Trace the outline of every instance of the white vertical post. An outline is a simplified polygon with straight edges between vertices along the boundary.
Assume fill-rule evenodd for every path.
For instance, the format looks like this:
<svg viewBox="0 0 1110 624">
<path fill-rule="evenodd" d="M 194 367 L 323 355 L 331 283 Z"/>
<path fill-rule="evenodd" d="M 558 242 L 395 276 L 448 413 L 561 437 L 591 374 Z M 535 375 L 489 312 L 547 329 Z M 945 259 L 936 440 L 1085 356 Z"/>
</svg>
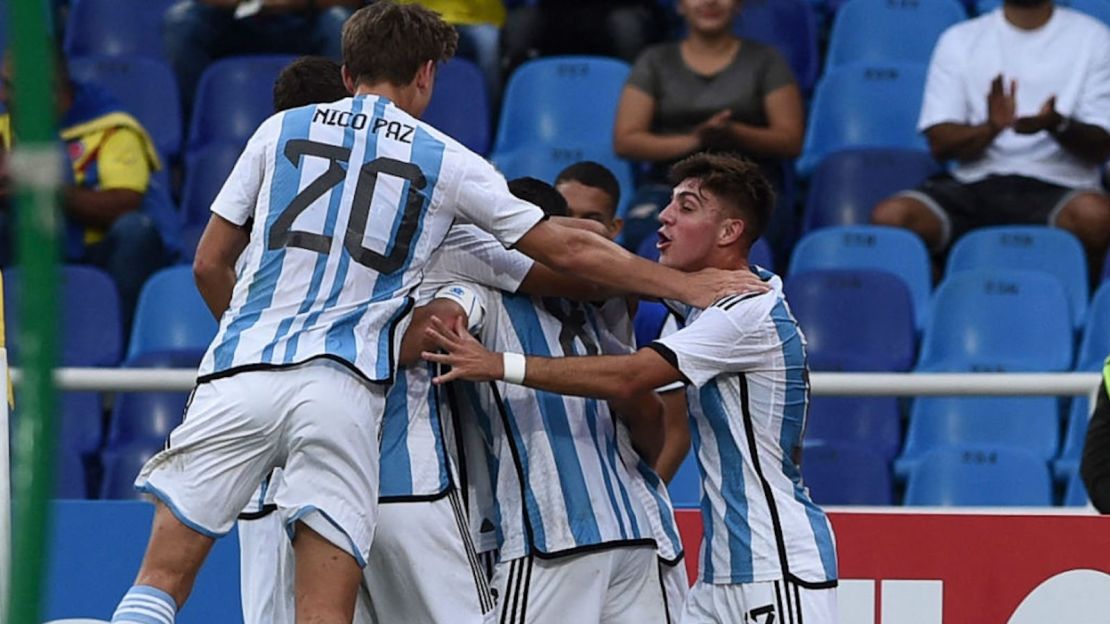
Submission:
<svg viewBox="0 0 1110 624">
<path fill-rule="evenodd" d="M 11 545 L 11 485 L 9 400 L 8 364 L 2 338 L 3 329 L 2 316 L 0 316 L 0 613 L 7 613 L 10 584 L 10 573 L 15 563 L 10 561 Z"/>
</svg>

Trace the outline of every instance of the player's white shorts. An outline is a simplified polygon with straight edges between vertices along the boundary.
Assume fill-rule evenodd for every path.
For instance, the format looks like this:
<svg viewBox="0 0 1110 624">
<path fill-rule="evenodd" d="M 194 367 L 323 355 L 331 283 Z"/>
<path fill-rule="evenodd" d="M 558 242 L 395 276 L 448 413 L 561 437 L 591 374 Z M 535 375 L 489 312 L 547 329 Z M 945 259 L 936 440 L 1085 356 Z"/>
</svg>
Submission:
<svg viewBox="0 0 1110 624">
<path fill-rule="evenodd" d="M 494 612 L 494 601 L 473 549 L 460 502 L 455 491 L 434 501 L 392 502 L 379 505 L 379 521 L 358 598 L 354 624 L 389 624 L 401 622 L 418 622 L 426 624 L 481 624 Z M 293 552 L 277 512 L 259 520 L 239 520 L 242 603 L 245 624 L 294 624 L 294 573 Z"/>
<path fill-rule="evenodd" d="M 213 537 L 225 535 L 261 481 L 275 467 L 283 467 L 283 483 L 274 500 L 290 531 L 301 520 L 364 565 L 373 536 L 377 513 L 380 425 L 384 409 L 385 387 L 368 383 L 338 363 L 320 359 L 293 368 L 242 372 L 198 385 L 194 391 L 183 423 L 171 433 L 169 448 L 154 456 L 142 469 L 135 486 L 165 503 L 179 520 L 200 533 Z"/>
<path fill-rule="evenodd" d="M 668 624 L 678 624 L 681 620 L 681 616 L 689 587 L 689 582 L 684 559 L 680 558 L 672 564 L 659 558 L 658 563 L 659 575 L 665 600 L 668 619 Z"/>
<path fill-rule="evenodd" d="M 503 624 L 564 624 L 570 622 L 604 622 L 608 624 L 665 624 L 668 619 L 655 546 L 629 546 L 612 548 L 601 551 L 543 559 L 531 555 L 498 563 L 494 575 L 494 587 L 498 596 L 498 621 Z"/>
<path fill-rule="evenodd" d="M 839 621 L 835 588 L 819 589 L 808 589 L 788 581 L 772 581 L 744 584 L 709 584 L 698 581 L 691 589 L 687 597 L 681 624 L 729 624 L 741 622 L 756 624 L 835 624 Z"/>
</svg>

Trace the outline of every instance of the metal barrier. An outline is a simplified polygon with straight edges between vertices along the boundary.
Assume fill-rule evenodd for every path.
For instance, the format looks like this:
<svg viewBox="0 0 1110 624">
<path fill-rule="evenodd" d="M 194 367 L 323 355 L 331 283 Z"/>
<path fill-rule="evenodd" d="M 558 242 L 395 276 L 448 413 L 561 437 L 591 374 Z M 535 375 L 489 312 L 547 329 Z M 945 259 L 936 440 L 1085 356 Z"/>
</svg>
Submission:
<svg viewBox="0 0 1110 624">
<path fill-rule="evenodd" d="M 1099 373 L 1086 372 L 1076 373 L 839 373 L 815 372 L 810 375 L 812 394 L 821 396 L 932 396 L 969 395 L 1019 396 L 1036 395 L 1078 396 L 1091 395 L 1097 390 L 1101 377 Z M 123 392 L 158 391 L 189 391 L 195 383 L 196 371 L 188 369 L 61 368 L 56 370 L 55 378 L 60 391 L 100 391 Z M 12 369 L 13 378 L 18 381 L 20 374 L 19 369 Z"/>
</svg>

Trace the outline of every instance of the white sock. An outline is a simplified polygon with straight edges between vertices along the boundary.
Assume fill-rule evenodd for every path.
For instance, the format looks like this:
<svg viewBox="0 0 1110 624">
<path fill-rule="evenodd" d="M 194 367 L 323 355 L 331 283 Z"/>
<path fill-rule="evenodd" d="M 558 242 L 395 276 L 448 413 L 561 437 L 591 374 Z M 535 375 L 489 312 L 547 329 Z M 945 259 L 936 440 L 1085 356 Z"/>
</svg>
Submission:
<svg viewBox="0 0 1110 624">
<path fill-rule="evenodd" d="M 174 624 L 175 620 L 176 606 L 174 599 L 164 591 L 150 586 L 137 585 L 130 588 L 117 607 L 111 620 L 113 624 L 119 623 L 134 624 Z"/>
</svg>

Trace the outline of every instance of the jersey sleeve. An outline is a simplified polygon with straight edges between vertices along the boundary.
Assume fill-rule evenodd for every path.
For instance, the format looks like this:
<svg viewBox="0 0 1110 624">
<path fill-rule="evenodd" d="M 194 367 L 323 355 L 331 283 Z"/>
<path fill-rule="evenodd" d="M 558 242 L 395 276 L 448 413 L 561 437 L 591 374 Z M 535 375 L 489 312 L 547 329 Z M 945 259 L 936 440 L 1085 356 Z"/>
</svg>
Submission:
<svg viewBox="0 0 1110 624">
<path fill-rule="evenodd" d="M 254 213 L 265 175 L 268 138 L 270 134 L 273 120 L 281 119 L 279 114 L 266 121 L 253 135 L 235 165 L 231 173 L 213 202 L 211 212 L 241 227 Z"/>
<path fill-rule="evenodd" d="M 467 316 L 467 322 L 468 330 L 473 334 L 477 334 L 483 329 L 488 307 L 488 298 L 491 291 L 475 284 L 464 281 L 456 281 L 441 286 L 434 294 L 434 299 L 444 299 L 453 301 L 462 307 Z"/>
<path fill-rule="evenodd" d="M 918 130 L 923 132 L 931 127 L 945 122 L 958 123 L 970 123 L 968 106 L 963 97 L 961 74 L 966 61 L 962 49 L 960 32 L 950 30 L 941 35 L 934 50 L 929 66 L 921 111 L 918 122 Z"/>
<path fill-rule="evenodd" d="M 122 189 L 145 193 L 149 184 L 151 171 L 142 140 L 138 134 L 127 128 L 118 128 L 103 140 L 96 163 L 99 172 L 100 190 Z"/>
<path fill-rule="evenodd" d="M 456 226 L 452 227 L 443 243 L 430 260 L 423 283 L 418 291 L 418 301 L 426 302 L 444 285 L 457 281 L 470 282 L 497 290 L 516 292 L 534 264 L 533 260 L 518 251 L 506 249 L 491 235 L 472 226 Z"/>
<path fill-rule="evenodd" d="M 646 346 L 658 353 L 673 366 L 694 386 L 701 387 L 719 375 L 753 370 L 764 364 L 769 353 L 777 344 L 767 336 L 770 309 L 774 292 L 727 298 L 709 308 L 685 327 L 668 336 L 662 337 Z"/>
<path fill-rule="evenodd" d="M 458 214 L 465 222 L 473 224 L 491 234 L 506 247 L 512 247 L 533 227 L 545 218 L 543 211 L 538 207 L 511 194 L 504 178 L 492 165 L 480 157 L 471 155 L 467 162 L 465 171 L 460 181 L 456 205 Z"/>
</svg>

